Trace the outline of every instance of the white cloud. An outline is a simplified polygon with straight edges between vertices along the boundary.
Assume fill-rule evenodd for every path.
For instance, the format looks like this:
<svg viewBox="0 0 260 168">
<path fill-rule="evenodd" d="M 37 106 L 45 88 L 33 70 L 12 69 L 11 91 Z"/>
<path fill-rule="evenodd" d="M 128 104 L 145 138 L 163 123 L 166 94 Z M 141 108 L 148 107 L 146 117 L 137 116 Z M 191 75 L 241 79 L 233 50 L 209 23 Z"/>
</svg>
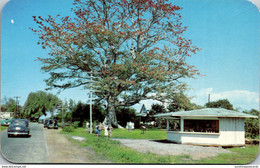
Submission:
<svg viewBox="0 0 260 168">
<path fill-rule="evenodd" d="M 260 1 L 258 0 L 247 0 L 249 1 L 255 5 L 256 5 L 260 12 Z"/>
<path fill-rule="evenodd" d="M 14 24 L 14 20 L 12 19 L 11 18 L 11 23 Z"/>
<path fill-rule="evenodd" d="M 220 92 L 214 92 L 212 88 L 208 88 L 197 91 L 196 91 L 192 94 L 196 96 L 191 101 L 195 103 L 200 105 L 204 105 L 208 100 L 208 96 L 210 93 L 210 100 L 213 101 L 219 100 L 222 99 L 227 99 L 229 100 L 232 105 L 233 103 L 234 108 L 237 108 L 243 110 L 249 110 L 253 108 L 255 109 L 259 109 L 259 93 L 255 92 L 248 91 L 244 90 L 235 90 Z"/>
</svg>

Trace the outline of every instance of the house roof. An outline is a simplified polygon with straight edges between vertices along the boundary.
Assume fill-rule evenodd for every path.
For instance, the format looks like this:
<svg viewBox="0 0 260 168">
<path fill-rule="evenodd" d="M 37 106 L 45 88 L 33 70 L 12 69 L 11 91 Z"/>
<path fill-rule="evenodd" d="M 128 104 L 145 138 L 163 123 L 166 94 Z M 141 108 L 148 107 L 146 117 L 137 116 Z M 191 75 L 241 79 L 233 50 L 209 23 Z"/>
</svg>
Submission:
<svg viewBox="0 0 260 168">
<path fill-rule="evenodd" d="M 184 111 L 167 113 L 159 114 L 153 116 L 156 117 L 165 118 L 170 117 L 223 117 L 240 118 L 258 118 L 258 116 L 247 114 L 231 110 L 229 110 L 221 108 L 207 108 L 203 109 L 200 109 L 188 111 Z"/>
</svg>

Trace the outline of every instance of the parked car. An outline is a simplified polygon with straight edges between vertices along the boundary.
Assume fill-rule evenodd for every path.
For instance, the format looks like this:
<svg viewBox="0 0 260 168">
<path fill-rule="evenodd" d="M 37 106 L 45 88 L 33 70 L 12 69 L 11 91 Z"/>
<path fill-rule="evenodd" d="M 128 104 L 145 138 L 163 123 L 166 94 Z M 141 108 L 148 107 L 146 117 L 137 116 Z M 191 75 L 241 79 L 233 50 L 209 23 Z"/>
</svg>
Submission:
<svg viewBox="0 0 260 168">
<path fill-rule="evenodd" d="M 29 127 L 29 121 L 26 119 L 19 119 L 25 121 L 27 127 Z"/>
<path fill-rule="evenodd" d="M 18 135 L 24 135 L 29 137 L 30 135 L 30 130 L 28 122 L 28 120 L 24 119 L 13 119 L 10 124 L 7 131 L 8 137 Z"/>
<path fill-rule="evenodd" d="M 58 123 L 56 119 L 50 119 L 48 120 L 48 124 L 47 128 L 49 129 L 53 128 L 51 129 L 58 129 Z"/>
<path fill-rule="evenodd" d="M 48 123 L 49 119 L 46 119 L 44 122 L 44 128 L 47 128 L 48 127 Z"/>
<path fill-rule="evenodd" d="M 12 120 L 12 118 L 4 118 L 6 119 L 1 119 L 1 126 L 9 126 Z"/>
<path fill-rule="evenodd" d="M 38 124 L 43 124 L 44 123 L 44 119 L 39 119 L 38 122 Z"/>
</svg>

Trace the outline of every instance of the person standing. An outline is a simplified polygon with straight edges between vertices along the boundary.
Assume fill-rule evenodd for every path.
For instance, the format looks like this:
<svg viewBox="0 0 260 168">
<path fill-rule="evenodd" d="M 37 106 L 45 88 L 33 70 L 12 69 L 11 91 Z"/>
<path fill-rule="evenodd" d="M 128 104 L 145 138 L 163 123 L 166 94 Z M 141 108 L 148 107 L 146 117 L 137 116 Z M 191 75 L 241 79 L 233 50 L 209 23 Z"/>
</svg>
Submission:
<svg viewBox="0 0 260 168">
<path fill-rule="evenodd" d="M 95 133 L 97 137 L 99 134 L 99 130 L 97 125 L 96 128 Z"/>
<path fill-rule="evenodd" d="M 101 123 L 99 123 L 98 128 L 98 136 L 102 136 L 102 131 L 103 127 Z"/>
</svg>

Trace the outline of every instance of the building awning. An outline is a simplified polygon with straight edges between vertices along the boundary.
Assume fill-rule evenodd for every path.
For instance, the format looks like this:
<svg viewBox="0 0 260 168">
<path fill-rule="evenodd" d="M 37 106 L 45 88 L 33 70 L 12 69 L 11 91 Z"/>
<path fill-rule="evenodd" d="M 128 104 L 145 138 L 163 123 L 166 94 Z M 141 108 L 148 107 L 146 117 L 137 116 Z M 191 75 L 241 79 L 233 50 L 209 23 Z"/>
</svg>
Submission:
<svg viewBox="0 0 260 168">
<path fill-rule="evenodd" d="M 165 113 L 154 115 L 154 117 L 162 118 L 177 117 L 206 117 L 204 118 L 213 117 L 217 117 L 222 118 L 226 117 L 231 118 L 258 118 L 258 116 L 248 114 L 235 111 L 231 110 L 229 110 L 221 108 L 203 108 L 205 109 L 200 109 L 188 111 L 183 111 L 175 112 Z"/>
</svg>

